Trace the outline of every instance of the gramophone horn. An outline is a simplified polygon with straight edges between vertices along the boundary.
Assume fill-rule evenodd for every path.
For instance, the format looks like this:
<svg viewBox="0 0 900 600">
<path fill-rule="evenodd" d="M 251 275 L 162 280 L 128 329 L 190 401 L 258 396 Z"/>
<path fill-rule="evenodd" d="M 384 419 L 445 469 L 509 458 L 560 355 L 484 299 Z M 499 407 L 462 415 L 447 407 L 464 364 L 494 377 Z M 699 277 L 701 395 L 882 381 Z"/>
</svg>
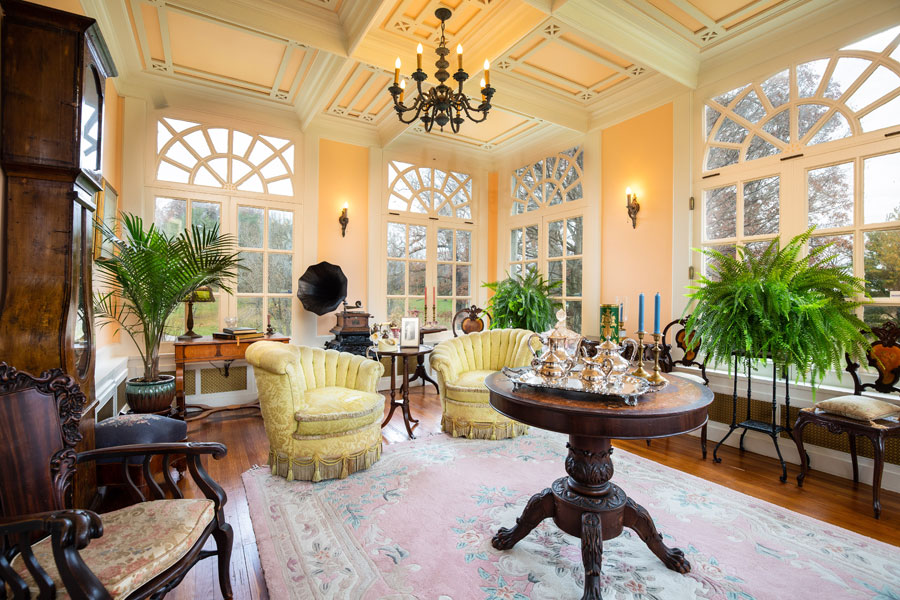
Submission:
<svg viewBox="0 0 900 600">
<path fill-rule="evenodd" d="M 308 267 L 304 274 L 299 278 L 297 296 L 305 309 L 318 315 L 324 315 L 337 309 L 346 297 L 347 293 L 347 279 L 339 266 L 324 261 Z"/>
</svg>

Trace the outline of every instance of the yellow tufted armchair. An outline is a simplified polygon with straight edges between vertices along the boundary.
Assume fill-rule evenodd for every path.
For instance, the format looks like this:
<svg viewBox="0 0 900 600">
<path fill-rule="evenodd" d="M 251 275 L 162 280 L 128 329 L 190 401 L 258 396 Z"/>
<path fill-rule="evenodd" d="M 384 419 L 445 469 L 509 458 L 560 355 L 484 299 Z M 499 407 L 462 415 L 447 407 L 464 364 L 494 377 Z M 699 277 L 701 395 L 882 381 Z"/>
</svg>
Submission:
<svg viewBox="0 0 900 600">
<path fill-rule="evenodd" d="M 381 363 L 348 353 L 259 340 L 248 348 L 245 357 L 254 369 L 265 428 L 270 445 L 269 463 L 274 474 L 293 479 L 317 481 L 345 476 L 369 467 L 380 458 L 382 443 L 380 424 L 384 409 L 384 397 L 375 390 L 384 369 Z"/>
<path fill-rule="evenodd" d="M 520 329 L 497 329 L 465 335 L 442 342 L 435 349 L 431 356 L 430 365 L 437 373 L 442 406 L 442 430 L 454 436 L 485 439 L 503 439 L 527 433 L 527 426 L 502 416 L 489 405 L 489 393 L 483 383 L 487 376 L 505 366 L 516 367 L 528 365 L 533 358 L 527 342 L 532 331 Z"/>
</svg>

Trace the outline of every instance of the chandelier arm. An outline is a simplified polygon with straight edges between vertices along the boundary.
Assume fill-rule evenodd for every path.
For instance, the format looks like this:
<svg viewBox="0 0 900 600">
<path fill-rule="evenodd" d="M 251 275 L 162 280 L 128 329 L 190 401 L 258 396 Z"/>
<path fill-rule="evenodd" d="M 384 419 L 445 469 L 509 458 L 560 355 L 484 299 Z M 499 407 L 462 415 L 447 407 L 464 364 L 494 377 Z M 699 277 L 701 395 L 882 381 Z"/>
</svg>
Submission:
<svg viewBox="0 0 900 600">
<path fill-rule="evenodd" d="M 467 118 L 475 123 L 483 122 L 487 117 L 491 106 L 490 104 L 486 104 L 483 109 L 479 104 L 479 107 L 474 107 L 470 106 L 468 101 L 462 103 L 463 109 L 466 114 Z M 473 111 L 474 112 L 482 115 L 480 119 L 472 116 Z"/>
<path fill-rule="evenodd" d="M 410 124 L 417 120 L 422 111 L 423 105 L 421 101 L 421 97 L 418 97 L 412 106 L 407 107 L 397 101 L 396 96 L 394 99 L 394 106 L 400 121 L 405 124 Z M 410 117 L 409 120 L 404 119 L 404 114 L 415 110 L 415 114 Z"/>
</svg>

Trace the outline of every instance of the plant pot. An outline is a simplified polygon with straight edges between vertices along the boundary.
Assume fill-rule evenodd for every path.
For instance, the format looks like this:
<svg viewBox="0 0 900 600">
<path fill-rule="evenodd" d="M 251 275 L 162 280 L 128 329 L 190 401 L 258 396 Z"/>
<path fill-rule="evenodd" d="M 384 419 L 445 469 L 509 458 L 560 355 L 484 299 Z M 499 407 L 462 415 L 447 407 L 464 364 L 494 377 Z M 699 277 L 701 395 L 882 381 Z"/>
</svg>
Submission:
<svg viewBox="0 0 900 600">
<path fill-rule="evenodd" d="M 170 407 L 175 397 L 175 377 L 171 375 L 160 375 L 160 379 L 156 381 L 144 381 L 137 379 L 131 379 L 126 382 L 126 400 L 132 411 L 136 413 L 157 413 L 165 411 Z"/>
</svg>

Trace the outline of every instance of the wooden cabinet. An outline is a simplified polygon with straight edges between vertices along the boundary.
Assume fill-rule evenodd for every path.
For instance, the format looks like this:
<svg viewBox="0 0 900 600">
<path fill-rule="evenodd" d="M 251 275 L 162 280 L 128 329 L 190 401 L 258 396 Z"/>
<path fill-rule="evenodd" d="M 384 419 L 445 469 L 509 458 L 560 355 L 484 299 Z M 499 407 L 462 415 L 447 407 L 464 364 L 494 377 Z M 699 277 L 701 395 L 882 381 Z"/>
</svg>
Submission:
<svg viewBox="0 0 900 600">
<path fill-rule="evenodd" d="M 0 164 L 4 170 L 3 225 L 0 242 L 3 264 L 0 273 L 0 359 L 35 375 L 57 366 L 73 377 L 92 405 L 95 354 L 91 294 L 94 199 L 100 188 L 100 175 L 105 79 L 117 75 L 95 20 L 17 0 L 0 0 L 3 13 L 0 55 L 2 86 L 0 93 Z M 85 448 L 93 445 L 93 419 L 82 419 Z"/>
</svg>

